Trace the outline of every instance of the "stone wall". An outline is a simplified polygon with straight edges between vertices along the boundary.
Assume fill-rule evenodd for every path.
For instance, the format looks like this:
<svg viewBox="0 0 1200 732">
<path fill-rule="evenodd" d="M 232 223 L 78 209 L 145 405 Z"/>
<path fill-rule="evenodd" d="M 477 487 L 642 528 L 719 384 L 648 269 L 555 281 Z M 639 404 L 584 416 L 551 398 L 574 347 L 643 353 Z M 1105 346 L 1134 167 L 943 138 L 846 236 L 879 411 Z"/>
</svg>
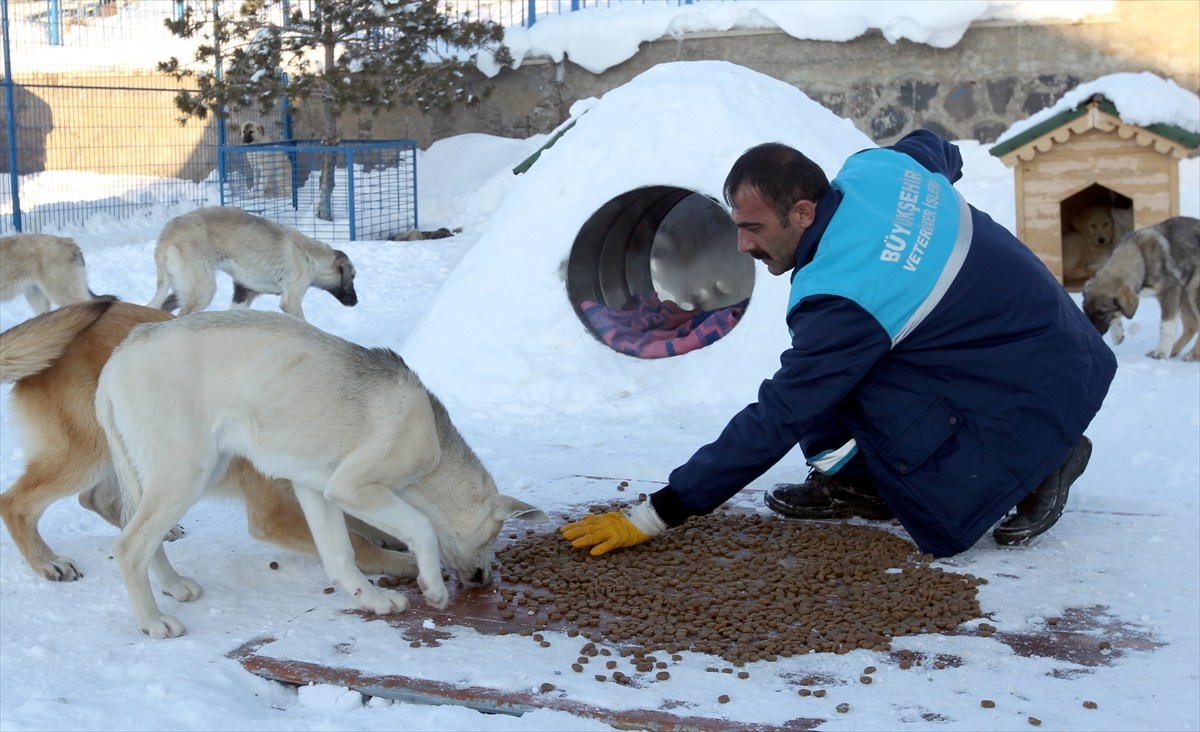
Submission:
<svg viewBox="0 0 1200 732">
<path fill-rule="evenodd" d="M 1035 25 L 989 22 L 973 25 L 954 48 L 940 49 L 906 41 L 890 43 L 876 30 L 848 42 L 800 41 L 782 32 L 736 32 L 694 35 L 644 44 L 636 57 L 596 75 L 569 62 L 528 61 L 489 80 L 480 75 L 471 82 L 475 87 L 494 86 L 492 95 L 471 109 L 439 114 L 397 111 L 375 118 L 343 119 L 344 136 L 416 139 L 421 149 L 448 135 L 477 132 L 520 138 L 550 131 L 567 118 L 573 101 L 600 96 L 660 62 L 725 59 L 793 84 L 837 114 L 848 118 L 879 144 L 887 144 L 911 129 L 925 126 L 953 139 L 974 139 L 991 143 L 1006 128 L 1053 103 L 1065 92 L 1079 84 L 1111 73 L 1150 71 L 1193 91 L 1200 90 L 1200 4 L 1193 0 L 1117 0 L 1112 14 L 1085 22 Z M 300 118 L 297 135 L 316 136 L 316 130 Z"/>
</svg>

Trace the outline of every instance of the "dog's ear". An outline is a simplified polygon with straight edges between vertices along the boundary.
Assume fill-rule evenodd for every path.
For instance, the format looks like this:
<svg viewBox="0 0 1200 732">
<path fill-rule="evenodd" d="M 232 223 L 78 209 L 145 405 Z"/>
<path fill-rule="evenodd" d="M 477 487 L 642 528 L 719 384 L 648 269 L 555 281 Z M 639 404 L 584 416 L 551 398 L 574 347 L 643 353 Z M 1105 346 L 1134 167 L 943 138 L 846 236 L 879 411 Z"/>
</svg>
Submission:
<svg viewBox="0 0 1200 732">
<path fill-rule="evenodd" d="M 340 274 L 342 285 L 345 286 L 352 283 L 356 274 L 354 266 L 348 256 L 341 250 L 335 250 L 335 262 Z"/>
<path fill-rule="evenodd" d="M 545 512 L 516 498 L 502 494 L 496 497 L 493 515 L 498 519 L 503 521 L 511 518 L 538 523 L 546 522 L 550 519 Z"/>
<path fill-rule="evenodd" d="M 1133 318 L 1139 303 L 1138 295 L 1133 289 L 1126 285 L 1121 285 L 1116 294 L 1116 301 L 1124 316 L 1128 319 Z"/>
</svg>

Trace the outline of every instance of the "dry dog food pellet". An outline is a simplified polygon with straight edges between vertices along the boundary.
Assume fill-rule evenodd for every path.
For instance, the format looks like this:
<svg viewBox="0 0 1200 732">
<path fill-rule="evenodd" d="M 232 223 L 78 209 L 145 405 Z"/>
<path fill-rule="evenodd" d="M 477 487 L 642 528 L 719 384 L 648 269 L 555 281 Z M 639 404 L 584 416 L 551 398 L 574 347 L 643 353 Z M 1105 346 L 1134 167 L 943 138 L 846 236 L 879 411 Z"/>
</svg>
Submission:
<svg viewBox="0 0 1200 732">
<path fill-rule="evenodd" d="M 826 696 L 826 690 L 822 689 L 818 689 L 813 691 L 813 696 L 820 698 Z"/>
<path fill-rule="evenodd" d="M 422 645 L 421 644 L 419 640 L 415 641 L 411 641 L 409 645 L 410 645 L 411 648 L 418 648 Z"/>
<path fill-rule="evenodd" d="M 1098 646 L 1100 650 L 1109 650 L 1112 646 L 1111 642 L 1107 641 L 1101 641 Z"/>
<path fill-rule="evenodd" d="M 721 668 L 721 672 L 727 674 L 731 674 L 733 673 L 733 669 L 729 667 Z"/>
<path fill-rule="evenodd" d="M 550 683 L 542 683 L 540 687 L 541 692 L 546 693 L 550 692 L 555 690 L 555 686 Z"/>
<path fill-rule="evenodd" d="M 1093 701 L 1083 701 L 1083 707 L 1089 709 L 1097 709 L 1098 707 L 1097 703 Z"/>
<path fill-rule="evenodd" d="M 749 678 L 750 674 L 748 672 L 744 671 L 740 671 L 737 675 L 739 679 L 745 679 Z"/>
<path fill-rule="evenodd" d="M 269 568 L 273 570 L 278 570 L 279 566 L 278 562 L 272 560 L 269 564 Z"/>
<path fill-rule="evenodd" d="M 577 672 L 581 672 L 583 671 L 583 667 L 581 664 L 577 663 L 573 663 L 571 667 L 573 671 Z"/>
<path fill-rule="evenodd" d="M 617 661 L 613 660 L 608 660 L 605 665 L 607 669 L 615 669 L 617 666 Z"/>
<path fill-rule="evenodd" d="M 665 671 L 659 671 L 656 675 L 656 679 L 660 681 L 664 681 L 670 678 L 669 672 Z"/>
<path fill-rule="evenodd" d="M 1059 618 L 1055 617 L 1047 618 L 1047 624 L 1052 626 L 1056 626 L 1059 622 Z"/>
<path fill-rule="evenodd" d="M 836 710 L 840 713 L 848 713 L 850 708 L 849 703 L 841 703 L 837 705 Z"/>
<path fill-rule="evenodd" d="M 798 696 L 806 697 L 811 695 L 811 690 L 806 688 L 802 688 L 798 690 Z"/>
<path fill-rule="evenodd" d="M 865 675 L 860 677 L 860 683 L 865 684 L 871 684 L 873 680 L 871 676 Z"/>
<path fill-rule="evenodd" d="M 333 587 L 327 587 L 323 589 L 324 594 L 331 594 L 335 592 L 335 588 Z"/>
<path fill-rule="evenodd" d="M 980 702 L 981 707 L 990 709 L 995 708 L 996 704 L 993 700 L 985 699 Z"/>
<path fill-rule="evenodd" d="M 720 695 L 717 700 L 721 704 L 729 703 L 730 699 L 729 695 Z"/>
<path fill-rule="evenodd" d="M 1033 726 L 1041 726 L 1041 720 L 1035 717 L 1030 716 L 1028 719 L 1029 724 Z"/>
<path fill-rule="evenodd" d="M 863 673 L 866 674 L 872 674 L 876 672 L 877 668 L 873 666 L 869 666 L 864 669 Z"/>
</svg>

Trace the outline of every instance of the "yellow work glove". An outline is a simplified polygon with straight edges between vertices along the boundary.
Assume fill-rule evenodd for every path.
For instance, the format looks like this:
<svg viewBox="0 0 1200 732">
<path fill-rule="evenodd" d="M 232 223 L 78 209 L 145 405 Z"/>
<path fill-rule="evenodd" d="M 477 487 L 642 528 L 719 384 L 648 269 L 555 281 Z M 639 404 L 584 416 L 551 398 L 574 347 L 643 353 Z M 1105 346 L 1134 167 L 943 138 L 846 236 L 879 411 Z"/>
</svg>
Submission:
<svg viewBox="0 0 1200 732">
<path fill-rule="evenodd" d="M 620 511 L 611 511 L 604 514 L 590 514 L 577 521 L 560 527 L 560 531 L 575 548 L 590 548 L 591 556 L 600 556 L 614 549 L 628 547 L 643 543 L 664 531 L 666 527 L 647 501 L 637 505 L 627 514 Z"/>
</svg>

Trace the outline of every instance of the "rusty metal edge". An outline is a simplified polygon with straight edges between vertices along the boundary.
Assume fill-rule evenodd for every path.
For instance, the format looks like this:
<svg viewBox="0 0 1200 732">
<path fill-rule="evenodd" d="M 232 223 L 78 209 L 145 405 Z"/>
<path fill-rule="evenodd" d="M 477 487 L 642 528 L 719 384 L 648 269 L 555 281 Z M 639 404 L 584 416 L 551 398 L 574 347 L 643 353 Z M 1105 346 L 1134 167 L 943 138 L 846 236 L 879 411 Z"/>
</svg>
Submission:
<svg viewBox="0 0 1200 732">
<path fill-rule="evenodd" d="M 336 668 L 303 661 L 288 661 L 258 655 L 257 651 L 275 640 L 272 636 L 258 636 L 225 655 L 238 662 L 250 673 L 278 682 L 299 685 L 314 683 L 337 684 L 365 694 L 409 703 L 463 706 L 483 713 L 519 716 L 538 709 L 560 711 L 608 724 L 618 729 L 645 730 L 652 732 L 705 732 L 716 729 L 738 732 L 790 732 L 814 729 L 826 720 L 802 718 L 790 720 L 782 726 L 747 724 L 724 719 L 703 717 L 678 717 L 661 710 L 637 710 L 615 711 L 578 703 L 562 697 L 538 696 L 523 692 L 514 693 L 479 687 L 454 687 L 438 682 L 399 675 L 370 676 L 351 669 Z"/>
</svg>

